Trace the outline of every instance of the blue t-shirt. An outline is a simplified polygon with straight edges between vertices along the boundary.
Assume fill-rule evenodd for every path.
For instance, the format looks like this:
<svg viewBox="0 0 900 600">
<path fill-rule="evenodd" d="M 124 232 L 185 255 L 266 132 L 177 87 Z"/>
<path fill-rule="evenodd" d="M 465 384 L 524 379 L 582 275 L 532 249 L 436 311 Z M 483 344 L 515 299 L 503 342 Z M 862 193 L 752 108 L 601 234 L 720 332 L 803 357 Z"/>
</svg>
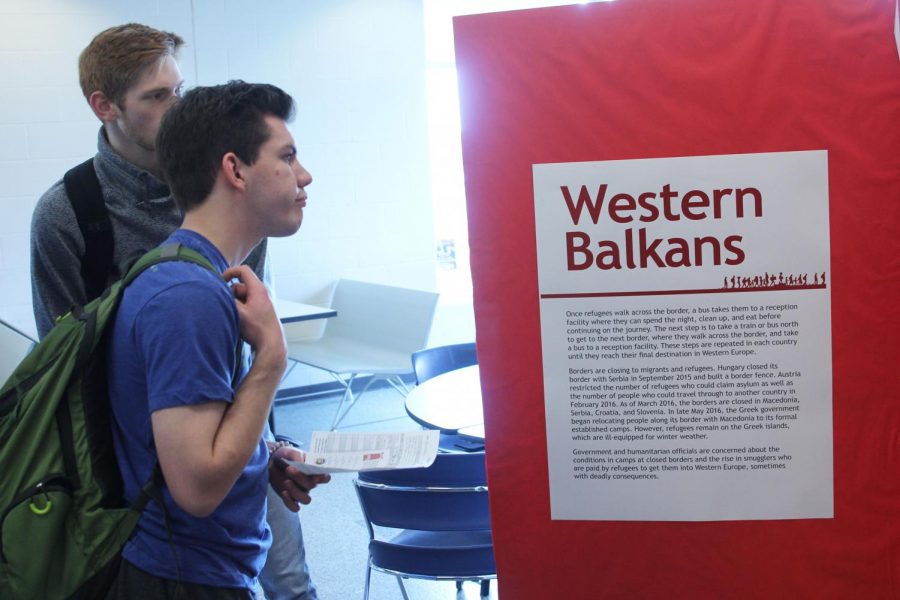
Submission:
<svg viewBox="0 0 900 600">
<path fill-rule="evenodd" d="M 115 447 L 124 482 L 126 498 L 133 503 L 158 461 L 152 438 L 151 412 L 171 407 L 234 400 L 232 384 L 236 344 L 239 336 L 239 319 L 233 295 L 220 276 L 197 264 L 174 260 L 149 268 L 126 289 L 112 329 L 108 355 L 110 399 L 115 422 L 114 431 Z M 149 502 L 123 552 L 124 559 L 155 576 L 220 587 L 252 588 L 263 565 L 271 537 L 265 520 L 268 452 L 262 438 L 256 450 L 227 496 L 211 515 L 202 519 L 190 515 L 177 507 L 167 488 L 162 489 L 172 531 L 171 542 L 167 533 L 162 508 L 155 502 Z M 178 230 L 163 243 L 178 242 L 203 254 L 221 274 L 228 264 L 216 247 L 194 231 Z"/>
</svg>

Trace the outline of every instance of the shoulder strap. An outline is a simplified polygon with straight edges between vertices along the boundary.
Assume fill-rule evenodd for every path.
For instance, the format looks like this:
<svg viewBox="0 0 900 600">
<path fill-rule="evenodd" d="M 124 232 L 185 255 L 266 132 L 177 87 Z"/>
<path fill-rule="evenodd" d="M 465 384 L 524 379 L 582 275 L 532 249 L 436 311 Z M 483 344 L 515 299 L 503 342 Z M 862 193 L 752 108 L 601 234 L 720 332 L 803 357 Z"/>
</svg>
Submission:
<svg viewBox="0 0 900 600">
<path fill-rule="evenodd" d="M 113 239 L 111 223 L 105 205 L 99 181 L 91 158 L 68 171 L 63 178 L 66 192 L 76 217 L 85 245 L 85 252 L 81 262 L 81 276 L 85 286 L 87 301 L 96 298 L 107 287 L 107 283 L 114 269 L 113 260 Z"/>
<path fill-rule="evenodd" d="M 215 273 L 215 269 L 211 263 L 197 251 L 178 243 L 170 243 L 158 247 L 144 254 L 131 266 L 123 279 L 123 287 L 127 286 L 145 270 L 160 263 L 172 261 L 183 261 L 195 263 Z"/>
<path fill-rule="evenodd" d="M 123 280 L 122 286 L 126 287 L 136 278 L 147 269 L 162 262 L 175 261 L 183 261 L 192 262 L 204 267 L 217 274 L 214 267 L 204 256 L 190 248 L 179 243 L 169 243 L 151 250 L 139 258 L 130 268 Z M 239 337 L 236 345 L 234 365 L 232 373 L 232 384 L 236 385 L 241 374 L 243 350 L 243 340 Z"/>
</svg>

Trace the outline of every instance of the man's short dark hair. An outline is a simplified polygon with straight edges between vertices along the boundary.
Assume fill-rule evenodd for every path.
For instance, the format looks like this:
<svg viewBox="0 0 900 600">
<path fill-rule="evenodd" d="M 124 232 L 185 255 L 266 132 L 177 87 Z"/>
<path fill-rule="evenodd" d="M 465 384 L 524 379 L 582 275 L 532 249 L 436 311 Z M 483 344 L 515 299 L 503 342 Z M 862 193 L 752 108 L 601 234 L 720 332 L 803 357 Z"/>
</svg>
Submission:
<svg viewBox="0 0 900 600">
<path fill-rule="evenodd" d="M 193 88 L 167 112 L 162 121 L 157 137 L 156 144 L 159 163 L 179 207 L 185 212 L 203 203 L 212 191 L 224 154 L 234 152 L 245 164 L 252 165 L 258 158 L 260 147 L 270 138 L 271 131 L 263 118 L 272 116 L 288 121 L 294 114 L 294 102 L 290 95 L 279 88 L 269 84 L 253 84 L 240 81 L 231 81 L 223 85 Z"/>
</svg>

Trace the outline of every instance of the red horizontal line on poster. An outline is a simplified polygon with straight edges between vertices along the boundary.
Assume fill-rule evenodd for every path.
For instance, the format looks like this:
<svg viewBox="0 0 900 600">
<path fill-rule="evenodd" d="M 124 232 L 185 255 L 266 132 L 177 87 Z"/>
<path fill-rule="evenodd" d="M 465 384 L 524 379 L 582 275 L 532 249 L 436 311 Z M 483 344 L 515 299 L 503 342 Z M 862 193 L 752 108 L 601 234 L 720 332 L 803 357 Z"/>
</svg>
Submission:
<svg viewBox="0 0 900 600">
<path fill-rule="evenodd" d="M 602 292 L 570 293 L 540 294 L 540 299 L 564 299 L 610 297 L 677 295 L 704 294 L 767 292 L 797 291 L 807 289 L 826 289 L 824 284 L 812 285 L 784 286 L 751 288 L 720 288 L 685 290 L 658 290 L 636 291 Z"/>
</svg>

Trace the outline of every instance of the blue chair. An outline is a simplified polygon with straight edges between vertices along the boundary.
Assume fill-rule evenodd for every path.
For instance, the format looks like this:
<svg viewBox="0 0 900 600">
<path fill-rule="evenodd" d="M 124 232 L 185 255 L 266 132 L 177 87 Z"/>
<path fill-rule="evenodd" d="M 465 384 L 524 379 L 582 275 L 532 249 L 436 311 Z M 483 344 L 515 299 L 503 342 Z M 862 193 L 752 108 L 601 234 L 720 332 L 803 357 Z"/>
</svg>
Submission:
<svg viewBox="0 0 900 600">
<path fill-rule="evenodd" d="M 475 342 L 428 348 L 412 353 L 411 358 L 417 385 L 444 373 L 469 366 L 478 364 Z M 439 449 L 444 452 L 477 451 L 484 451 L 484 443 L 465 439 L 459 436 L 456 431 L 442 431 L 439 444 Z"/>
<path fill-rule="evenodd" d="M 417 385 L 422 383 L 438 375 L 468 366 L 478 364 L 475 342 L 429 348 L 412 353 L 411 357 Z"/>
<path fill-rule="evenodd" d="M 372 569 L 396 576 L 404 600 L 409 600 L 402 579 L 455 580 L 459 590 L 463 581 L 480 581 L 482 598 L 489 594 L 489 580 L 496 578 L 486 480 L 485 457 L 482 453 L 439 453 L 431 466 L 426 468 L 360 472 L 354 482 L 370 536 L 364 598 L 368 599 Z M 393 528 L 392 536 L 384 535 L 382 528 Z"/>
</svg>

